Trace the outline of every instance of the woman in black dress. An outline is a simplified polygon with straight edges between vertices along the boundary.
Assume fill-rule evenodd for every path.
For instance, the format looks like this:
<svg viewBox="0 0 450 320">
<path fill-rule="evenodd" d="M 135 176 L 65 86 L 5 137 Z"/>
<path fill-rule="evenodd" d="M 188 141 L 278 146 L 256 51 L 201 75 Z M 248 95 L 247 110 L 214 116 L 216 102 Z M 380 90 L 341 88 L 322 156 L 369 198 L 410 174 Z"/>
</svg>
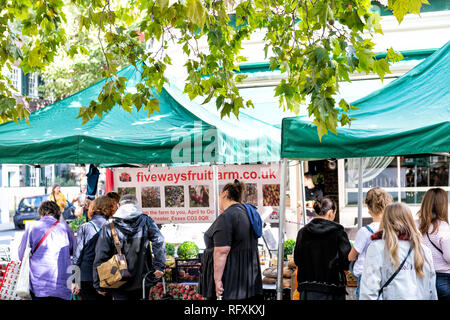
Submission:
<svg viewBox="0 0 450 320">
<path fill-rule="evenodd" d="M 220 194 L 219 205 L 222 212 L 212 225 L 205 233 L 204 237 L 206 248 L 203 255 L 199 286 L 200 294 L 209 299 L 216 299 L 219 295 L 225 300 L 238 300 L 262 297 L 262 278 L 257 246 L 258 242 L 258 237 L 255 233 L 249 214 L 245 206 L 241 203 L 245 185 L 235 179 L 234 183 L 227 183 Z"/>
</svg>

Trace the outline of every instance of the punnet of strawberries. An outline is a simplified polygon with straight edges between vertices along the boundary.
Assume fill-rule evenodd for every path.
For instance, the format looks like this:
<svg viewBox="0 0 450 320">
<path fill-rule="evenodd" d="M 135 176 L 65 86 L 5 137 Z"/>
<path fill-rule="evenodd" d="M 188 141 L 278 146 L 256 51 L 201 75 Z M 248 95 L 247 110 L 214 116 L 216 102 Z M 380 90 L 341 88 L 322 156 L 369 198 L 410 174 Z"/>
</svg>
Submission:
<svg viewBox="0 0 450 320">
<path fill-rule="evenodd" d="M 202 295 L 198 293 L 198 286 L 190 284 L 168 283 L 166 286 L 166 292 L 176 300 L 205 300 Z M 153 287 L 152 287 L 150 291 L 150 295 L 149 300 L 159 300 L 164 296 L 163 283 L 158 283 Z"/>
</svg>

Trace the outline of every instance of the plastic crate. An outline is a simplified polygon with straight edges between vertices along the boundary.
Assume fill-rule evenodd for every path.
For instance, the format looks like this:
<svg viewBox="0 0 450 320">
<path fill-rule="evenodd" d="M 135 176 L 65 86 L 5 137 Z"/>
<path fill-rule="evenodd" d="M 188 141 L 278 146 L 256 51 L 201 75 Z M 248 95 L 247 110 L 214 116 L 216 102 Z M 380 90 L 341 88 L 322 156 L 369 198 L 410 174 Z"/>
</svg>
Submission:
<svg viewBox="0 0 450 320">
<path fill-rule="evenodd" d="M 175 261 L 176 265 L 175 269 L 175 279 L 174 277 L 175 282 L 180 283 L 187 282 L 194 283 L 199 281 L 199 276 L 200 272 L 201 262 L 200 258 L 190 259 L 185 260 L 176 258 Z"/>
</svg>

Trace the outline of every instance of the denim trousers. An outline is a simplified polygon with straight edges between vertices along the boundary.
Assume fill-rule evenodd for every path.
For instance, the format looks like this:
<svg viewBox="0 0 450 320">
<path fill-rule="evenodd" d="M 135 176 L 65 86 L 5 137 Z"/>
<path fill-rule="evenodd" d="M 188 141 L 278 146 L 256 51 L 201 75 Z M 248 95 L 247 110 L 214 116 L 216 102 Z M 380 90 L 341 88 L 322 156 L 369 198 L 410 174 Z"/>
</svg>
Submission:
<svg viewBox="0 0 450 320">
<path fill-rule="evenodd" d="M 440 300 L 450 300 L 450 273 L 436 273 L 436 288 L 439 301 Z"/>
</svg>

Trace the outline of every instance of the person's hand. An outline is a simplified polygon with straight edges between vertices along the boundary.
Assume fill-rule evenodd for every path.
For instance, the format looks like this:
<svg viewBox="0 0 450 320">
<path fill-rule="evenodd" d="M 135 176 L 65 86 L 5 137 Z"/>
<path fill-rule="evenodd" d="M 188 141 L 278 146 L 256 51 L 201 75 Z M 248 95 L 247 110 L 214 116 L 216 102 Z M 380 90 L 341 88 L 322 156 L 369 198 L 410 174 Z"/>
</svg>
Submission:
<svg viewBox="0 0 450 320">
<path fill-rule="evenodd" d="M 223 286 L 223 284 L 221 280 L 219 281 L 215 281 L 216 295 L 217 297 L 222 296 L 224 291 Z"/>
<path fill-rule="evenodd" d="M 157 270 L 154 272 L 154 276 L 158 279 L 161 278 L 164 274 L 165 273 L 159 270 Z"/>
<path fill-rule="evenodd" d="M 106 294 L 106 292 L 97 290 L 97 291 L 100 295 L 105 296 Z"/>
<path fill-rule="evenodd" d="M 78 295 L 80 290 L 79 286 L 75 283 L 72 283 L 72 293 L 76 294 L 77 295 Z"/>
</svg>

